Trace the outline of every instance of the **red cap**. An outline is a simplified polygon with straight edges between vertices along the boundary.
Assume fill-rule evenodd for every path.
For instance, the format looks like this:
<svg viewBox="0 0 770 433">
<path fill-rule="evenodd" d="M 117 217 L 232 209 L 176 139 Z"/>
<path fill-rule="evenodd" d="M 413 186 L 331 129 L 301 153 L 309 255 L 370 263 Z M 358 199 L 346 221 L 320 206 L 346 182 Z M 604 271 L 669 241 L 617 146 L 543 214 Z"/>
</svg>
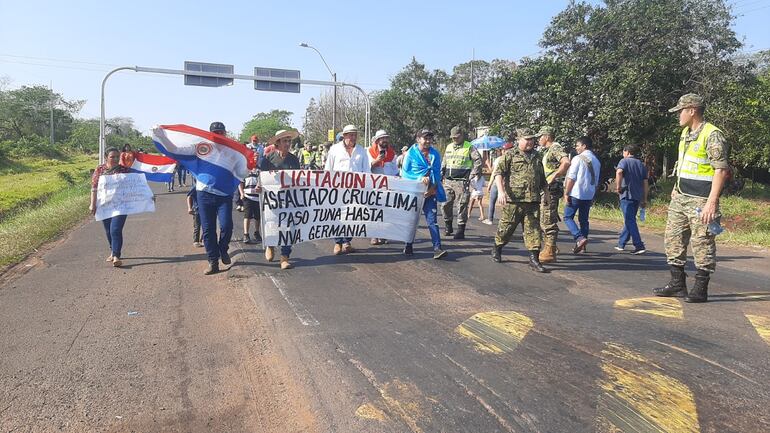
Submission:
<svg viewBox="0 0 770 433">
<path fill-rule="evenodd" d="M 513 148 L 513 143 L 509 142 L 507 142 L 503 145 L 503 149 L 507 150 Z"/>
</svg>

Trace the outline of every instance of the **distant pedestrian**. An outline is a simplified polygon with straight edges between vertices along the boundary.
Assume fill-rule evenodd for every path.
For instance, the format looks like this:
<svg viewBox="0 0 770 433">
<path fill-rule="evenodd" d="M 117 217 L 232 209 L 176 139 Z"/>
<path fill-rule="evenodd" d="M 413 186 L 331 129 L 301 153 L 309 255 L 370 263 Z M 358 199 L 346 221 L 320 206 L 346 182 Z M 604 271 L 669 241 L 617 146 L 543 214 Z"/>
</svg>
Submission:
<svg viewBox="0 0 770 433">
<path fill-rule="evenodd" d="M 559 143 L 555 141 L 555 129 L 549 126 L 542 126 L 538 134 L 542 153 L 544 171 L 548 185 L 548 192 L 550 199 L 547 206 L 545 201 L 541 202 L 540 217 L 541 228 L 543 232 L 543 247 L 540 253 L 540 262 L 547 263 L 557 261 L 558 252 L 557 243 L 559 229 L 558 225 L 559 219 L 559 203 L 564 191 L 564 177 L 570 166 L 570 158 L 565 148 Z"/>
<path fill-rule="evenodd" d="M 187 169 L 181 164 L 177 164 L 176 167 L 176 172 L 178 179 L 178 183 L 180 187 L 186 187 Z"/>
<path fill-rule="evenodd" d="M 445 226 L 445 236 L 453 235 L 453 239 L 464 239 L 468 213 L 468 207 L 470 199 L 470 178 L 481 176 L 482 168 L 482 158 L 478 150 L 465 139 L 465 134 L 459 126 L 455 126 L 449 131 L 452 142 L 447 145 L 442 161 L 443 167 L 443 174 L 446 184 L 447 201 L 441 205 Z M 457 233 L 454 232 L 453 222 L 454 206 L 456 198 L 458 200 L 457 221 Z"/>
<path fill-rule="evenodd" d="M 110 147 L 105 152 L 105 163 L 97 167 L 92 175 L 91 186 L 90 204 L 89 209 L 92 215 L 96 214 L 97 206 L 97 194 L 98 184 L 100 176 L 131 172 L 128 168 L 120 164 L 121 154 L 116 147 Z M 128 215 L 118 215 L 113 217 L 102 220 L 108 242 L 111 250 L 109 255 L 106 259 L 107 262 L 111 262 L 114 267 L 120 267 L 122 264 L 121 255 L 123 240 L 123 228 Z"/>
<path fill-rule="evenodd" d="M 201 225 L 200 218 L 198 210 L 197 197 L 197 192 L 195 188 L 191 188 L 187 194 L 186 203 L 187 201 L 187 208 L 188 214 L 192 215 L 193 225 L 193 246 L 198 247 L 202 247 L 203 245 L 201 241 Z"/>
<path fill-rule="evenodd" d="M 120 165 L 127 167 L 131 167 L 135 159 L 135 153 L 131 147 L 129 143 L 125 143 L 120 154 Z"/>
<path fill-rule="evenodd" d="M 483 221 L 487 218 L 484 216 L 483 201 L 484 192 L 486 185 L 486 180 L 480 172 L 478 175 L 471 178 L 470 181 L 470 202 L 468 208 L 468 214 L 467 219 L 470 219 L 473 212 L 474 207 L 478 206 L 480 214 L 478 220 Z"/>
<path fill-rule="evenodd" d="M 353 125 L 347 125 L 342 130 L 343 139 L 331 147 L 325 165 L 325 170 L 330 171 L 362 172 L 370 174 L 371 170 L 367 153 L 361 145 L 357 144 L 357 128 Z M 335 238 L 335 243 L 333 251 L 335 255 L 350 253 L 354 251 L 351 244 L 352 238 Z"/>
<path fill-rule="evenodd" d="M 494 180 L 494 175 L 492 175 L 488 184 L 489 202 L 488 207 L 487 218 L 481 222 L 487 225 L 492 225 L 494 220 L 495 211 L 499 193 L 496 182 Z M 502 153 L 493 160 L 491 173 L 495 172 L 499 163 L 502 159 L 502 156 L 515 146 L 510 142 L 506 142 L 502 148 Z"/>
<path fill-rule="evenodd" d="M 409 149 L 409 146 L 404 146 L 401 148 L 401 152 L 397 158 L 397 164 L 399 171 L 400 171 L 403 166 L 404 159 Z"/>
<path fill-rule="evenodd" d="M 243 244 L 257 243 L 261 242 L 260 227 L 260 196 L 262 191 L 258 169 L 254 168 L 239 185 L 239 192 L 240 198 L 243 204 L 244 213 L 243 220 Z M 250 235 L 250 226 L 251 220 L 255 220 L 254 228 L 253 241 Z"/>
<path fill-rule="evenodd" d="M 174 167 L 174 172 L 172 172 L 171 180 L 167 182 L 167 192 L 172 192 L 175 190 L 174 187 L 175 183 L 174 178 L 174 174 L 179 168 L 180 164 L 176 163 Z"/>
<path fill-rule="evenodd" d="M 730 171 L 729 162 L 730 147 L 721 130 L 704 119 L 705 104 L 703 98 L 695 93 L 681 96 L 677 105 L 668 112 L 678 112 L 680 125 L 683 129 L 680 136 L 675 186 L 672 192 L 668 212 L 664 239 L 667 261 L 671 268 L 671 279 L 665 287 L 653 289 L 657 296 L 684 296 L 686 302 L 706 302 L 710 276 L 716 269 L 716 235 L 708 226 L 713 222 L 719 223 L 721 216 L 719 205 L 720 196 Z M 696 272 L 694 286 L 688 293 L 684 268 L 686 263 L 688 243 L 692 246 Z"/>
<path fill-rule="evenodd" d="M 434 253 L 433 258 L 440 259 L 446 256 L 447 252 L 442 249 L 440 233 L 437 221 L 438 202 L 447 199 L 442 183 L 441 168 L 441 155 L 432 145 L 434 137 L 434 133 L 426 128 L 416 133 L 417 143 L 411 146 L 404 160 L 404 164 L 401 170 L 401 177 L 411 180 L 420 181 L 427 185 L 422 209 L 431 238 Z M 410 257 L 413 253 L 413 242 L 407 242 L 403 252 Z"/>
<path fill-rule="evenodd" d="M 576 141 L 575 148 L 577 155 L 572 158 L 565 182 L 564 201 L 565 205 L 564 214 L 564 222 L 573 236 L 575 243 L 573 253 L 578 253 L 585 250 L 589 233 L 589 214 L 597 189 L 600 178 L 600 162 L 592 151 L 593 143 L 589 137 L 583 136 Z M 573 221 L 577 214 L 580 227 Z"/>
<path fill-rule="evenodd" d="M 529 267 L 540 273 L 547 272 L 539 260 L 541 241 L 540 223 L 538 218 L 541 196 L 543 200 L 548 200 L 547 187 L 540 156 L 534 149 L 536 135 L 528 128 L 519 128 L 517 132 L 517 146 L 503 156 L 493 174 L 499 193 L 498 202 L 503 208 L 492 252 L 492 260 L 498 263 L 502 261 L 502 249 L 509 241 L 514 231 L 520 223 L 523 227 L 523 235 L 525 247 L 530 251 Z"/>
<path fill-rule="evenodd" d="M 292 140 L 298 136 L 298 132 L 293 130 L 278 130 L 268 143 L 275 146 L 275 150 L 263 158 L 259 168 L 261 171 L 300 170 L 300 161 L 294 154 L 290 153 L 290 148 Z M 281 248 L 280 266 L 282 270 L 290 269 L 294 266 L 289 262 L 292 249 L 292 245 L 282 245 Z M 265 250 L 265 257 L 268 262 L 274 261 L 274 247 L 268 245 Z"/>
<path fill-rule="evenodd" d="M 624 146 L 623 157 L 618 164 L 616 171 L 615 186 L 620 198 L 620 205 L 624 220 L 624 225 L 620 233 L 616 250 L 622 251 L 631 239 L 634 249 L 631 253 L 637 255 L 645 253 L 646 249 L 640 235 L 636 220 L 637 212 L 641 209 L 646 208 L 648 195 L 648 172 L 643 162 L 639 159 L 640 147 L 634 144 Z"/>
<path fill-rule="evenodd" d="M 255 152 L 256 164 L 257 168 L 261 162 L 261 160 L 264 156 L 265 151 L 265 147 L 263 143 L 259 142 L 259 137 L 255 134 L 251 135 L 249 143 L 245 146 Z"/>
</svg>

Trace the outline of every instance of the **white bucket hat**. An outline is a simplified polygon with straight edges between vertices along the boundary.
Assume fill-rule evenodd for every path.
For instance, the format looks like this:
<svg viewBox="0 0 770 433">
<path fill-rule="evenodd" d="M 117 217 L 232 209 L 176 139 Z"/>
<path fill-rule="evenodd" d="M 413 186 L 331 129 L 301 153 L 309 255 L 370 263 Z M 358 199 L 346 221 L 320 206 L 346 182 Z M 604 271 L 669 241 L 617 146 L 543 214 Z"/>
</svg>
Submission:
<svg viewBox="0 0 770 433">
<path fill-rule="evenodd" d="M 342 134 L 344 135 L 348 133 L 357 133 L 358 131 L 357 127 L 354 125 L 346 125 L 343 129 Z"/>
<path fill-rule="evenodd" d="M 381 129 L 377 131 L 372 139 L 373 142 L 375 142 L 379 139 L 382 138 L 389 137 L 389 135 L 386 131 Z"/>
</svg>

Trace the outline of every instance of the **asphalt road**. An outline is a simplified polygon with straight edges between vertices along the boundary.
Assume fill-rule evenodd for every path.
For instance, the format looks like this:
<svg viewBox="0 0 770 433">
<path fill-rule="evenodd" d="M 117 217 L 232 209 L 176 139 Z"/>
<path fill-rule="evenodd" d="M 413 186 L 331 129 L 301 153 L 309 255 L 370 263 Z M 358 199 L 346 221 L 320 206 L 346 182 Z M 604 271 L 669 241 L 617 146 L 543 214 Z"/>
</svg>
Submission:
<svg viewBox="0 0 770 433">
<path fill-rule="evenodd" d="M 6 275 L 0 289 L 0 431 L 428 432 L 770 432 L 770 262 L 765 251 L 721 248 L 709 304 L 690 305 L 675 299 L 651 298 L 650 288 L 668 279 L 660 238 L 647 234 L 648 255 L 633 256 L 612 251 L 614 232 L 596 226 L 586 255 L 563 254 L 547 275 L 529 271 L 519 235 L 505 250 L 502 265 L 488 259 L 494 228 L 472 221 L 465 241 L 445 240 L 448 258 L 433 261 L 426 229 L 420 229 L 413 259 L 400 255 L 401 245 L 368 246 L 368 240 L 355 240 L 356 254 L 331 256 L 331 240 L 296 246 L 295 269 L 280 272 L 277 262 L 266 264 L 260 247 L 233 242 L 234 265 L 225 272 L 205 278 L 203 250 L 191 245 L 191 223 L 185 212 L 184 193 L 159 194 L 156 213 L 128 217 L 123 269 L 112 269 L 103 260 L 108 251 L 100 223 L 88 222 L 45 253 Z M 242 224 L 236 212 L 236 238 Z"/>
</svg>

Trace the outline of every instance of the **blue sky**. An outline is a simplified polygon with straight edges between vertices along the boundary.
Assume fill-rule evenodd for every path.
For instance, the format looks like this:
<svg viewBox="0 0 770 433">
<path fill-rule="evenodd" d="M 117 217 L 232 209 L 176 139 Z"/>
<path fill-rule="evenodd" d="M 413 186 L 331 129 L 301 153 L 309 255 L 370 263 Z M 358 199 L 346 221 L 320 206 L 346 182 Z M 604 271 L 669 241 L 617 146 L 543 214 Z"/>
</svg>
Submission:
<svg viewBox="0 0 770 433">
<path fill-rule="evenodd" d="M 298 45 L 306 41 L 320 50 L 340 80 L 355 83 L 370 91 L 388 87 L 389 79 L 414 57 L 432 69 L 446 69 L 470 59 L 474 48 L 477 59 L 516 59 L 539 52 L 537 41 L 552 17 L 569 3 L 565 0 L 527 1 L 479 0 L 472 2 L 399 1 L 275 2 L 256 1 L 216 2 L 139 0 L 131 2 L 0 0 L 0 76 L 9 76 L 14 86 L 52 83 L 55 90 L 69 99 L 87 99 L 80 117 L 98 117 L 100 82 L 107 71 L 117 66 L 140 66 L 181 69 L 185 60 L 233 64 L 237 74 L 252 74 L 254 66 L 299 69 L 305 79 L 327 80 L 330 76 L 316 52 Z M 107 116 L 130 116 L 145 134 L 153 124 L 180 123 L 206 128 L 212 120 L 221 120 L 235 133 L 255 113 L 276 108 L 295 112 L 294 123 L 298 128 L 310 97 L 318 97 L 323 88 L 304 85 L 301 95 L 254 91 L 252 82 L 241 81 L 230 87 L 210 88 L 183 86 L 183 77 L 142 74 L 129 71 L 112 76 L 107 87 Z M 770 0 L 730 0 L 739 14 L 735 29 L 749 51 L 770 48 L 770 33 L 766 28 L 770 13 Z"/>
</svg>

